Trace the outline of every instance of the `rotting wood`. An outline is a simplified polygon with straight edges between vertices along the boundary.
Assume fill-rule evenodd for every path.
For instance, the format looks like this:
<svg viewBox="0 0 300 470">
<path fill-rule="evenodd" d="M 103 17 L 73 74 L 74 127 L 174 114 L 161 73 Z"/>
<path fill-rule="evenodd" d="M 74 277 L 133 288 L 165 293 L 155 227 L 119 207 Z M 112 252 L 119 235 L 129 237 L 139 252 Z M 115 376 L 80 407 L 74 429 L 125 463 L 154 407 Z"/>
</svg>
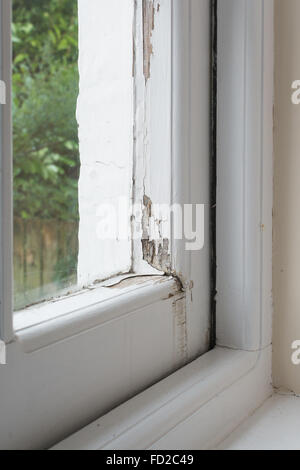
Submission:
<svg viewBox="0 0 300 470">
<path fill-rule="evenodd" d="M 169 251 L 169 240 L 165 239 L 157 241 L 153 240 L 146 240 L 142 240 L 143 256 L 144 260 L 150 265 L 154 268 L 167 274 L 171 274 L 171 259 Z"/>
</svg>

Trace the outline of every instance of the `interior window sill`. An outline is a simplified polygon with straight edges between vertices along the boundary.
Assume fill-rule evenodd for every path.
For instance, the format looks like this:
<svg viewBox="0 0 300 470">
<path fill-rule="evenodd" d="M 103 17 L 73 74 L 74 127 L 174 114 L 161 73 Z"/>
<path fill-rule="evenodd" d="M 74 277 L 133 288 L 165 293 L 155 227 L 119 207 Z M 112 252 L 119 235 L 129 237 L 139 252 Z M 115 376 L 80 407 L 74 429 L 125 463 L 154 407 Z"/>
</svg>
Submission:
<svg viewBox="0 0 300 470">
<path fill-rule="evenodd" d="M 123 275 L 64 298 L 43 303 L 15 313 L 14 318 L 14 328 L 16 341 L 20 341 L 25 352 L 32 352 L 59 341 L 131 313 L 140 308 L 169 298 L 180 291 L 177 281 L 173 277 L 163 276 Z"/>
<path fill-rule="evenodd" d="M 166 450 L 202 450 L 213 449 L 272 394 L 269 371 L 271 352 L 270 347 L 260 353 L 226 349 L 216 348 L 133 398 L 55 446 L 52 450 Z"/>
</svg>

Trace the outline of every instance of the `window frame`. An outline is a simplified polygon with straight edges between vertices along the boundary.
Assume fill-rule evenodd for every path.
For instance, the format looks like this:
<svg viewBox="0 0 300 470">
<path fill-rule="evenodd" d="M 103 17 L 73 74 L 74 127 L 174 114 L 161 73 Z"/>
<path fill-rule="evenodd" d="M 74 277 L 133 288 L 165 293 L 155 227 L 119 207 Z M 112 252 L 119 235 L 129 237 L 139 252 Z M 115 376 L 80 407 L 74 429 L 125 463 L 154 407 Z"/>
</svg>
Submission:
<svg viewBox="0 0 300 470">
<path fill-rule="evenodd" d="M 180 368 L 210 348 L 210 322 L 199 299 L 199 293 L 192 299 L 193 286 L 188 276 L 184 275 L 190 254 L 183 253 L 182 244 L 176 248 L 176 266 L 182 266 L 182 274 L 178 271 L 176 276 L 154 277 L 141 285 L 139 278 L 126 279 L 125 284 L 131 284 L 128 289 L 118 285 L 120 278 L 110 281 L 116 285 L 107 296 L 109 287 L 103 285 L 96 289 L 78 294 L 79 303 L 76 296 L 53 303 L 52 318 L 42 316 L 31 324 L 24 322 L 18 331 L 5 329 L 7 365 L 0 368 L 1 407 L 4 411 L 1 415 L 0 439 L 1 445 L 7 448 L 43 448 L 48 447 L 86 424 Z M 181 27 L 180 18 L 185 24 L 179 31 L 185 48 L 180 47 L 180 54 L 170 53 L 170 62 L 178 59 L 177 67 L 185 57 L 185 49 L 189 43 L 190 3 L 175 3 L 170 0 L 156 3 L 156 13 L 167 22 L 167 35 L 174 34 L 173 9 L 182 8 L 184 15 L 177 15 L 177 27 Z M 194 117 L 204 112 L 208 135 L 203 154 L 208 160 L 209 129 L 209 20 L 205 25 L 204 40 L 200 43 L 205 53 L 206 66 L 199 69 L 197 73 L 205 76 L 205 88 L 200 91 L 205 104 L 203 109 L 194 110 Z M 188 135 L 176 153 L 176 170 L 173 175 L 177 182 L 176 193 L 178 203 L 191 202 L 185 198 L 189 174 L 181 175 L 181 149 L 188 148 Z M 12 258 L 11 227 L 6 226 L 7 239 L 4 252 Z M 4 291 L 6 297 L 12 300 L 12 278 L 5 277 L 7 285 Z M 194 259 L 195 276 L 192 280 L 204 286 L 199 277 L 199 265 L 197 255 Z M 152 35 L 153 41 L 166 24 L 158 21 Z M 184 124 L 190 109 L 185 109 L 176 125 Z M 72 307 L 59 316 L 59 310 L 63 310 L 65 301 L 73 303 Z M 181 82 L 169 91 L 177 99 Z M 5 314 L 11 322 L 12 307 L 6 303 Z M 209 0 L 205 0 L 206 12 L 202 21 L 209 17 Z M 11 204 L 11 174 L 9 182 L 9 191 L 5 193 Z M 194 64 L 198 67 L 200 60 L 199 49 L 195 47 L 197 54 Z M 194 159 L 199 153 L 199 148 L 193 143 Z M 11 152 L 4 157 L 10 160 L 10 172 L 12 156 Z M 195 90 L 198 95 L 203 78 Z M 4 0 L 7 9 L 11 0 Z M 168 118 L 172 126 L 173 113 Z M 13 383 L 19 383 L 20 387 L 13 387 Z M 201 185 L 196 184 L 195 194 Z M 210 292 L 206 292 L 208 304 Z M 42 424 L 47 421 L 47 430 Z M 20 423 L 16 429 L 14 422 Z M 10 205 L 10 218 L 13 211 Z M 198 0 L 194 0 L 198 9 Z M 181 80 L 187 80 L 186 74 Z M 172 138 L 172 131 L 167 138 Z M 160 55 L 156 52 L 155 59 Z M 203 33 L 200 27 L 198 33 Z M 7 58 L 11 57 L 11 50 Z"/>
<path fill-rule="evenodd" d="M 217 215 L 218 270 L 217 274 L 218 288 L 222 295 L 217 298 L 217 347 L 213 350 L 134 399 L 103 418 L 104 430 L 109 436 L 96 435 L 98 449 L 103 444 L 118 449 L 118 439 L 129 448 L 162 448 L 166 445 L 171 449 L 178 435 L 185 448 L 210 447 L 215 439 L 221 439 L 265 399 L 270 391 L 271 316 L 272 312 L 271 286 L 272 276 L 272 175 L 273 83 L 273 0 L 222 0 L 219 4 L 218 26 L 219 42 L 219 68 L 218 99 L 221 104 L 218 119 L 218 151 L 229 168 L 239 161 L 242 152 L 244 159 L 231 175 L 234 179 L 227 203 Z M 92 421 L 97 413 L 95 408 L 85 410 L 57 433 L 57 438 L 63 438 L 69 433 Z M 55 349 L 49 349 L 49 336 L 46 344 L 39 344 L 34 355 L 28 355 L 22 363 L 27 370 L 31 370 L 28 363 L 44 364 L 42 358 L 55 353 Z M 218 205 L 222 200 L 228 187 L 228 173 L 218 168 Z M 1 334 L 7 344 L 14 338 L 9 310 L 6 305 L 5 329 Z M 11 257 L 11 241 L 10 228 L 1 226 L 5 250 L 1 256 Z M 173 21 L 180 25 L 181 16 L 177 15 L 181 8 L 188 8 L 189 1 L 173 0 Z M 22 333 L 13 344 L 9 344 L 8 349 L 14 364 L 18 358 L 12 348 L 16 346 L 23 354 Z M 47 433 L 38 437 L 35 433 L 35 445 L 51 444 L 55 435 Z M 5 181 L 2 181 L 1 190 L 5 207 L 12 213 L 10 191 L 3 193 Z M 244 48 L 239 49 L 235 61 L 230 60 L 233 36 L 235 45 L 241 40 Z M 236 267 L 240 264 L 244 270 L 244 285 L 236 282 Z M 237 148 L 235 140 L 239 128 L 244 138 L 244 146 Z M 236 219 L 230 225 L 232 205 L 239 201 Z M 29 446 L 24 436 L 21 431 L 14 441 Z M 256 232 L 253 240 L 244 236 L 250 226 Z M 143 299 L 152 297 L 149 290 L 140 289 Z M 242 248 L 236 253 L 232 240 L 238 241 Z M 119 434 L 115 440 L 114 426 L 118 423 Z M 62 346 L 63 338 L 56 338 L 53 342 Z M 175 145 L 184 145 L 184 135 Z M 243 76 L 243 80 L 234 81 L 229 78 Z M 83 328 L 72 334 L 82 336 Z M 247 308 L 246 299 L 251 299 L 251 308 Z M 6 286 L 3 292 L 11 293 L 11 289 Z M 89 331 L 95 331 L 96 324 L 92 324 Z M 246 292 L 248 296 L 240 297 L 241 292 Z M 252 94 L 260 90 L 252 101 Z M 241 164 L 245 178 L 241 178 Z M 225 34 L 229 31 L 234 34 L 229 37 Z M 104 413 L 100 406 L 98 416 Z M 211 427 L 207 428 L 208 415 Z M 228 273 L 225 280 L 222 271 Z M 48 363 L 53 366 L 53 362 L 47 358 Z M 187 23 L 183 28 L 187 34 Z M 39 425 L 35 422 L 36 433 Z M 230 396 L 232 405 L 228 405 Z"/>
<path fill-rule="evenodd" d="M 162 22 L 151 34 L 151 38 L 163 44 L 162 51 L 155 54 L 156 67 L 149 82 L 156 81 L 153 89 L 145 80 L 142 65 L 145 53 L 142 38 L 144 26 L 140 21 L 143 17 L 142 7 L 146 4 L 152 5 L 152 0 L 136 2 L 135 55 L 135 67 L 137 71 L 135 79 L 135 94 L 141 96 L 141 102 L 135 104 L 136 110 L 139 106 L 139 117 L 134 116 L 134 125 L 141 142 L 136 139 L 134 181 L 142 186 L 147 186 L 148 192 L 147 196 L 155 196 L 170 204 L 180 204 L 182 208 L 187 203 L 203 203 L 198 181 L 191 181 L 192 175 L 200 171 L 203 161 L 199 162 L 197 144 L 199 137 L 194 129 L 193 133 L 187 130 L 187 123 L 201 121 L 203 144 L 200 143 L 202 154 L 209 156 L 209 98 L 205 101 L 207 93 L 201 90 L 210 87 L 208 79 L 206 84 L 202 72 L 196 71 L 202 82 L 195 89 L 195 96 L 189 93 L 186 85 L 182 95 L 182 82 L 185 86 L 191 79 L 192 65 L 191 54 L 186 56 L 185 49 L 188 44 L 193 45 L 197 38 L 192 39 L 189 29 L 192 21 L 190 7 L 176 5 L 177 9 L 181 8 L 181 13 L 177 15 L 176 25 L 171 0 L 165 0 L 164 8 L 160 9 L 156 0 L 153 4 L 155 10 L 165 11 Z M 186 360 L 189 361 L 208 351 L 213 343 L 209 313 L 210 303 L 209 281 L 210 273 L 210 249 L 209 242 L 201 252 L 189 252 L 185 250 L 185 241 L 170 238 L 173 280 L 168 280 L 171 296 L 174 284 L 178 286 L 178 296 L 184 294 L 186 300 L 184 308 L 185 325 L 186 330 L 185 337 Z M 32 309 L 39 312 L 40 320 L 32 323 L 31 332 L 26 318 L 28 308 L 18 312 L 18 331 L 15 330 L 11 304 L 6 307 L 6 315 L 12 323 L 10 337 L 27 338 L 27 334 L 42 347 L 62 337 L 62 333 L 72 321 L 72 317 L 77 315 L 77 309 L 68 310 L 68 298 L 55 299 L 57 309 L 53 308 L 53 315 L 49 317 L 49 303 L 38 305 Z M 148 134 L 152 134 L 150 140 L 162 143 L 169 167 L 165 177 L 173 181 L 169 194 L 161 190 L 153 175 L 158 171 L 153 162 L 154 152 L 146 148 L 144 143 Z M 133 245 L 133 276 L 144 276 L 148 274 L 159 274 L 142 259 L 141 241 L 137 240 Z M 158 112 L 159 106 L 170 109 L 167 118 L 168 122 L 165 134 L 159 129 L 152 129 L 154 119 L 147 114 L 147 108 L 151 107 Z M 209 197 L 209 189 L 206 190 L 206 241 L 209 237 L 209 220 L 210 216 Z M 138 167 L 136 154 L 142 151 L 147 153 L 145 166 Z M 80 332 L 85 322 L 86 314 L 90 306 L 88 301 L 81 311 Z M 207 113 L 204 117 L 204 111 L 191 106 L 192 101 L 198 102 L 202 100 L 204 109 L 207 105 Z M 160 67 L 164 67 L 169 79 L 159 85 L 160 77 Z M 102 295 L 103 289 L 98 288 L 99 298 L 97 303 L 100 310 L 107 297 Z M 12 228 L 7 227 L 7 233 L 11 235 L 5 252 L 12 252 Z M 209 171 L 208 165 L 202 173 L 202 185 L 208 187 L 206 175 Z M 139 194 L 135 191 L 132 198 L 136 204 L 142 201 L 144 194 Z M 13 283 L 7 283 L 6 297 L 12 297 Z M 180 72 L 180 80 L 174 80 L 174 67 Z M 177 49 L 177 53 L 168 59 L 168 64 L 164 64 L 165 58 Z M 210 52 L 207 50 L 207 67 L 210 67 Z M 182 33 L 178 36 L 174 32 L 174 28 L 181 28 Z M 118 283 L 120 277 L 111 278 L 110 283 Z M 200 269 L 206 269 L 206 284 Z M 206 44 L 204 38 L 200 42 L 202 46 L 202 55 Z M 45 339 L 45 343 L 36 340 L 38 334 Z M 155 91 L 155 86 L 162 86 L 159 94 Z M 142 119 L 140 107 L 144 107 L 144 116 Z M 123 300 L 126 304 L 126 293 L 123 291 Z M 153 280 L 154 294 L 156 279 L 154 275 Z M 199 60 L 193 60 L 199 69 Z M 58 311 L 64 311 L 59 319 Z M 84 290 L 74 294 L 80 296 Z M 124 278 L 132 277 L 129 272 Z M 105 282 L 98 285 L 105 288 Z M 174 46 L 170 45 L 173 36 Z M 205 143 L 205 131 L 208 136 Z M 199 292 L 194 292 L 197 285 Z M 209 24 L 206 33 L 209 35 Z M 102 320 L 99 314 L 99 325 Z M 182 62 L 185 66 L 180 70 Z M 68 338 L 71 334 L 64 333 Z M 141 151 L 140 145 L 145 146 Z M 74 333 L 78 330 L 71 328 Z M 118 297 L 115 304 L 119 304 Z"/>
<path fill-rule="evenodd" d="M 166 12 L 163 24 L 158 29 L 158 41 L 163 42 L 163 54 L 156 53 L 157 69 L 153 74 L 156 85 L 160 78 L 159 69 L 168 53 L 177 50 L 170 59 L 170 66 L 179 69 L 184 64 L 178 81 L 173 80 L 175 69 L 170 71 L 170 83 L 161 83 L 162 92 L 159 96 L 145 82 L 143 72 L 141 77 L 137 74 L 135 86 L 144 101 L 143 106 L 157 108 L 158 104 L 168 107 L 169 101 L 175 103 L 168 117 L 169 131 L 164 135 L 156 129 L 151 138 L 163 142 L 171 173 L 164 176 L 173 181 L 170 195 L 169 204 L 178 203 L 183 207 L 186 203 L 202 202 L 197 181 L 191 182 L 191 174 L 199 172 L 198 151 L 195 146 L 198 136 L 187 131 L 186 123 L 201 120 L 204 135 L 209 135 L 209 123 L 208 114 L 203 118 L 204 111 L 190 108 L 193 98 L 204 101 L 197 87 L 195 97 L 189 96 L 188 90 L 181 96 L 182 83 L 189 83 L 191 70 L 191 65 L 187 66 L 187 60 L 191 61 L 191 55 L 186 56 L 184 48 L 189 44 L 193 44 L 189 30 L 192 19 L 189 6 L 181 6 L 181 13 L 177 15 L 177 21 L 173 14 L 173 6 L 171 0 L 165 0 L 164 8 Z M 203 281 L 202 274 L 198 267 L 206 259 L 207 267 L 204 269 L 210 269 L 210 248 L 208 244 L 202 252 L 186 252 L 185 241 L 173 240 L 171 236 L 171 248 L 173 280 L 167 280 L 172 295 L 174 285 L 178 285 L 178 296 L 184 294 L 186 300 L 184 308 L 185 325 L 186 360 L 189 361 L 208 351 L 212 344 L 211 324 L 207 312 L 210 306 L 210 294 L 209 289 Z M 67 311 L 68 299 L 55 299 L 57 309 L 53 308 L 53 315 L 49 317 L 49 304 L 40 304 L 32 309 L 39 313 L 40 320 L 29 325 L 26 317 L 28 310 L 26 309 L 18 313 L 18 330 L 15 331 L 12 310 L 12 296 L 13 284 L 11 275 L 6 281 L 5 298 L 9 299 L 4 316 L 10 323 L 9 328 L 3 335 L 7 343 L 16 336 L 20 338 L 32 338 L 33 343 L 30 350 L 34 348 L 33 344 L 39 343 L 40 347 L 48 345 L 65 335 L 66 338 L 82 330 L 90 306 L 88 301 L 79 313 L 82 317 L 79 329 L 71 328 L 69 333 L 66 332 L 67 327 L 72 321 L 72 317 L 78 313 L 77 309 Z M 152 162 L 153 154 L 148 150 L 148 159 L 149 175 L 146 174 L 146 167 L 135 170 L 134 177 L 135 181 L 140 181 L 140 186 L 145 180 L 149 191 L 148 195 L 157 192 L 157 185 L 151 174 L 157 171 Z M 145 267 L 145 263 L 141 258 L 141 242 L 133 243 L 134 276 L 142 276 L 155 273 L 151 266 L 149 272 Z M 141 42 L 144 26 L 137 21 L 136 42 L 140 43 L 134 57 L 142 63 L 144 51 Z M 12 258 L 12 224 L 5 227 L 7 241 L 4 252 Z M 142 122 L 143 129 L 141 133 L 143 146 L 146 134 L 151 133 L 152 122 L 145 110 L 145 118 Z M 164 43 L 166 31 L 176 41 L 170 52 Z M 102 295 L 103 289 L 98 288 L 99 298 L 97 303 L 100 310 L 107 297 Z M 210 210 L 207 204 L 206 215 L 206 240 L 209 236 L 209 224 Z M 6 194 L 11 193 L 12 175 L 7 181 Z M 137 13 L 141 19 L 143 1 L 137 3 Z M 209 154 L 209 137 L 207 137 L 207 147 L 203 146 L 202 152 Z M 12 159 L 12 151 L 10 146 L 4 160 Z M 181 28 L 182 34 L 179 36 L 173 33 L 172 28 Z M 194 285 L 199 285 L 199 292 L 195 292 L 191 302 Z M 210 171 L 207 167 L 202 177 L 202 185 L 206 184 L 204 175 Z M 4 43 L 8 59 L 11 55 L 11 50 Z M 135 203 L 143 199 L 143 195 L 134 196 Z M 120 278 L 118 276 L 109 281 L 118 283 Z M 153 276 L 153 294 L 155 290 L 156 278 Z M 187 165 L 182 155 L 189 155 Z M 126 292 L 123 292 L 123 301 L 126 305 Z M 10 0 L 6 5 L 6 14 L 8 14 Z M 6 41 L 11 32 L 5 30 Z M 160 196 L 165 201 L 166 193 L 162 192 Z M 86 291 L 80 291 L 74 294 L 80 296 Z M 168 85 L 172 95 L 168 98 Z M 7 204 L 7 212 L 11 210 L 11 205 Z M 37 337 L 45 338 L 43 344 Z M 59 319 L 58 311 L 64 311 Z M 209 105 L 207 101 L 207 113 L 209 113 Z M 139 126 L 135 117 L 135 127 Z M 99 285 L 105 288 L 106 282 Z M 132 276 L 129 272 L 124 278 Z M 200 85 L 209 87 L 209 83 Z M 98 324 L 102 322 L 100 314 Z M 206 296 L 205 302 L 200 298 Z M 117 297 L 114 302 L 120 303 Z M 79 299 L 79 305 L 84 302 Z M 186 46 L 181 47 L 181 42 Z M 176 140 L 176 135 L 181 136 Z M 169 13 L 169 19 L 165 18 Z M 174 117 L 181 115 L 179 119 Z"/>
<path fill-rule="evenodd" d="M 273 104 L 274 82 L 274 0 L 221 0 L 218 4 L 218 124 L 217 129 L 218 163 L 217 218 L 217 345 L 215 349 L 133 399 L 127 402 L 54 447 L 55 450 L 81 449 L 99 450 L 138 449 L 161 450 L 206 450 L 215 448 L 273 393 L 272 380 L 272 220 L 273 194 Z M 245 276 L 238 278 L 240 266 Z M 237 135 L 243 137 L 237 146 Z M 232 205 L 237 211 L 232 215 Z M 248 229 L 252 236 L 246 237 Z"/>
</svg>

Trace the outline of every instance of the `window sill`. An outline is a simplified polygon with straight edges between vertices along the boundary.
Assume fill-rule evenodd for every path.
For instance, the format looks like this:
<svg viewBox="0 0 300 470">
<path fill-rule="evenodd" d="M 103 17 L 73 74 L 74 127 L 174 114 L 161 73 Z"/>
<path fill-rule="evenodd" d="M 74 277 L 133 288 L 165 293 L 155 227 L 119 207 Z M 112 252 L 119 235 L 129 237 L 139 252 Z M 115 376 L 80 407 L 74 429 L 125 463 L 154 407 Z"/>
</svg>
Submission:
<svg viewBox="0 0 300 470">
<path fill-rule="evenodd" d="M 174 450 L 201 450 L 214 448 L 225 438 L 248 416 L 264 402 L 272 393 L 270 370 L 271 354 L 271 346 L 260 352 L 235 351 L 218 347 L 122 405 L 72 436 L 54 447 L 53 450 L 139 450 L 148 449 L 161 450 L 165 449 Z"/>
<path fill-rule="evenodd" d="M 15 337 L 21 344 L 24 351 L 30 353 L 93 328 L 107 323 L 134 312 L 139 309 L 171 297 L 179 293 L 178 283 L 174 278 L 163 276 L 142 276 L 124 275 L 101 284 L 97 287 L 54 301 L 45 303 L 16 313 L 14 319 Z"/>
</svg>

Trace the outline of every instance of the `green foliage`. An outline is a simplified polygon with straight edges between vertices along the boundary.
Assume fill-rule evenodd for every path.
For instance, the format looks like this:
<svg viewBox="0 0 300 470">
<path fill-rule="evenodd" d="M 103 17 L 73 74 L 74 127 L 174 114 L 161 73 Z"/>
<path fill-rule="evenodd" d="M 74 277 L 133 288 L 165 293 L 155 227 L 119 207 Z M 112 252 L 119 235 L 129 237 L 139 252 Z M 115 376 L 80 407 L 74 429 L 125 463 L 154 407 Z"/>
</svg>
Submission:
<svg viewBox="0 0 300 470">
<path fill-rule="evenodd" d="M 78 189 L 79 159 L 77 125 L 75 116 L 78 91 L 78 39 L 77 0 L 13 0 L 13 123 L 14 165 L 14 197 L 15 215 L 24 219 L 50 219 L 70 221 L 78 220 Z"/>
</svg>

